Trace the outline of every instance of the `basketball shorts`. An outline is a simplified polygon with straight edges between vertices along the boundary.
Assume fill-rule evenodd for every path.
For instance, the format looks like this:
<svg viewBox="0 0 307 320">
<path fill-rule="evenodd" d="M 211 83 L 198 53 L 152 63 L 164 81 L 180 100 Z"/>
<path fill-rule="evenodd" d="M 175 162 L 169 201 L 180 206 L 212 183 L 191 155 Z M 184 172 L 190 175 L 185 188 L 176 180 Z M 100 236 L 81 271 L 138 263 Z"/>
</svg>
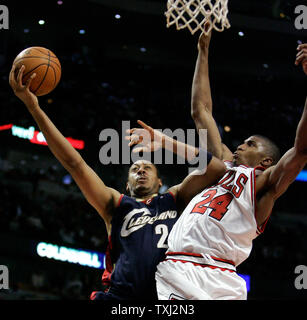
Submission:
<svg viewBox="0 0 307 320">
<path fill-rule="evenodd" d="M 156 277 L 158 297 L 159 300 L 247 300 L 247 295 L 246 284 L 244 280 L 233 271 L 219 268 L 214 268 L 198 266 L 190 262 L 186 262 L 167 260 L 160 263 L 157 268 Z"/>
</svg>

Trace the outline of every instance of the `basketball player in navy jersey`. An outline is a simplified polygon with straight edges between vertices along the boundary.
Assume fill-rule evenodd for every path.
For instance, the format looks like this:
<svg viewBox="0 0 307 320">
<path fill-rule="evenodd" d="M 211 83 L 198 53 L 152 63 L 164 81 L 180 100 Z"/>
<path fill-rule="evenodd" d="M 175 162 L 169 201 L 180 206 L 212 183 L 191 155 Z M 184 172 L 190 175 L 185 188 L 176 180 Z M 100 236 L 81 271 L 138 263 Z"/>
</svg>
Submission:
<svg viewBox="0 0 307 320">
<path fill-rule="evenodd" d="M 144 300 L 157 299 L 154 276 L 157 264 L 164 258 L 168 234 L 178 217 L 179 213 L 198 192 L 208 185 L 216 182 L 217 178 L 223 176 L 225 169 L 224 163 L 220 160 L 203 151 L 208 160 L 208 165 L 201 175 L 190 175 L 181 183 L 171 188 L 163 195 L 157 194 L 162 183 L 153 164 L 146 161 L 138 161 L 130 167 L 127 188 L 132 196 L 130 197 L 121 194 L 116 190 L 107 186 L 103 182 L 59 131 L 40 107 L 37 97 L 29 90 L 34 73 L 24 85 L 22 82 L 24 66 L 20 68 L 15 79 L 15 66 L 12 66 L 9 82 L 16 96 L 21 99 L 36 122 L 43 134 L 51 151 L 64 167 L 69 172 L 87 200 L 97 211 L 105 222 L 110 242 L 107 254 L 107 269 L 103 276 L 103 281 L 108 287 L 105 292 L 94 292 L 91 298 L 105 300 L 128 300 L 133 299 Z"/>
<path fill-rule="evenodd" d="M 259 135 L 254 135 L 244 140 L 233 153 L 223 143 L 213 116 L 208 67 L 208 53 L 211 34 L 207 36 L 202 33 L 198 45 L 198 58 L 196 64 L 192 89 L 192 116 L 198 130 L 203 129 L 208 129 L 208 150 L 218 158 L 225 161 L 227 170 L 224 176 L 216 185 L 206 188 L 196 196 L 192 200 L 185 209 L 169 234 L 166 259 L 157 266 L 156 280 L 159 299 L 222 300 L 243 300 L 247 298 L 246 285 L 243 279 L 236 274 L 236 267 L 247 259 L 252 249 L 252 241 L 263 232 L 275 202 L 287 189 L 307 163 L 307 98 L 302 116 L 299 122 L 293 147 L 280 158 L 278 149 L 274 143 L 267 138 Z M 299 65 L 307 61 L 307 44 L 303 44 L 297 47 L 298 53 L 294 64 Z"/>
</svg>

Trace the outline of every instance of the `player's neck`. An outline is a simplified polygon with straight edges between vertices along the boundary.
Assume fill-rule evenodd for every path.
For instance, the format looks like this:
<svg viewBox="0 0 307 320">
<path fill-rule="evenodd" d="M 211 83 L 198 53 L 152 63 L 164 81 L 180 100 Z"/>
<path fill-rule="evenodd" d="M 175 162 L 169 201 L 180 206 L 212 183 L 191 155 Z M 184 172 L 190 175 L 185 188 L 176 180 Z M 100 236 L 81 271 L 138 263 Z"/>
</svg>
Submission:
<svg viewBox="0 0 307 320">
<path fill-rule="evenodd" d="M 135 200 L 139 202 L 145 201 L 154 197 L 158 195 L 158 193 L 154 193 L 154 194 L 147 195 L 142 197 L 135 197 Z"/>
</svg>

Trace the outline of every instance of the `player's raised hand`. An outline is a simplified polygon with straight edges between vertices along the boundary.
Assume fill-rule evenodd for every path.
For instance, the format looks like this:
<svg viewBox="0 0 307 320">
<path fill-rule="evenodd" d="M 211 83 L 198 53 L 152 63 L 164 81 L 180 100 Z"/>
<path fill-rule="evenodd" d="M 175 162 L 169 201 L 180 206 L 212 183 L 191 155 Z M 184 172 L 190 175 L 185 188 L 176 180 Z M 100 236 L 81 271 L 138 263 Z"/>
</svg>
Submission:
<svg viewBox="0 0 307 320">
<path fill-rule="evenodd" d="M 143 151 L 144 152 L 149 152 L 156 151 L 163 148 L 164 137 L 163 133 L 159 131 L 154 129 L 146 124 L 142 120 L 137 120 L 137 123 L 143 128 L 137 128 L 129 129 L 125 132 L 129 134 L 125 139 L 130 141 L 128 146 L 141 145 L 133 149 L 134 154 L 135 153 Z"/>
<path fill-rule="evenodd" d="M 203 31 L 201 34 L 198 41 L 198 50 L 208 50 L 209 48 L 212 32 L 211 30 L 207 36 Z M 206 26 L 205 24 L 205 31 L 208 26 L 208 25 Z"/>
<path fill-rule="evenodd" d="M 306 74 L 307 76 L 307 43 L 303 44 L 302 44 L 297 47 L 298 52 L 296 56 L 295 64 L 297 65 L 302 64 L 304 71 Z"/>
<path fill-rule="evenodd" d="M 13 65 L 9 76 L 9 83 L 13 90 L 15 95 L 26 104 L 27 107 L 33 107 L 37 105 L 38 103 L 38 98 L 29 90 L 32 80 L 35 78 L 36 74 L 34 73 L 31 75 L 25 84 L 22 83 L 23 73 L 25 69 L 24 65 L 18 70 L 17 70 L 15 65 Z"/>
</svg>

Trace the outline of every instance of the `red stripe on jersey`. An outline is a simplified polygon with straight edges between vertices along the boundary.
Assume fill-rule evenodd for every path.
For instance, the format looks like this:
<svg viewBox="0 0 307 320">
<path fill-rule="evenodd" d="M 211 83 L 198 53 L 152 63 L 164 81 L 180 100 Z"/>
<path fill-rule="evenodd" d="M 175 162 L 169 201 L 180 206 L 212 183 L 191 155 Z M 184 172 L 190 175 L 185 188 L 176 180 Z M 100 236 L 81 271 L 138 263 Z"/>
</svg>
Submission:
<svg viewBox="0 0 307 320">
<path fill-rule="evenodd" d="M 172 196 L 176 204 L 176 198 L 174 194 L 170 191 L 168 193 Z"/>
<path fill-rule="evenodd" d="M 96 296 L 97 292 L 98 291 L 93 291 L 90 296 L 90 300 L 94 300 Z"/>
<path fill-rule="evenodd" d="M 124 195 L 125 194 L 121 194 L 116 207 L 119 207 L 121 202 Z"/>
<path fill-rule="evenodd" d="M 176 259 L 171 258 L 167 258 L 166 261 L 170 260 L 174 262 L 188 263 L 192 263 L 194 266 L 198 266 L 203 267 L 203 268 L 208 267 L 212 269 L 221 269 L 219 270 L 223 271 L 235 272 L 235 270 L 227 269 L 229 268 L 224 268 L 216 266 L 205 264 L 196 263 L 191 261 Z"/>
<path fill-rule="evenodd" d="M 256 193 L 256 170 L 260 170 L 264 171 L 265 169 L 264 167 L 260 166 L 256 167 L 255 167 L 252 173 L 253 177 L 252 181 L 253 187 L 253 192 L 254 208 L 255 220 L 257 217 L 257 210 Z M 257 225 L 257 233 L 259 234 L 263 233 L 267 223 L 271 215 L 272 211 L 271 212 L 268 217 L 261 226 Z"/>
<path fill-rule="evenodd" d="M 179 252 L 169 252 L 165 254 L 170 256 L 177 255 L 190 256 L 204 258 L 203 255 L 195 253 Z M 230 264 L 234 266 L 235 266 L 235 263 L 233 261 L 220 258 L 212 256 L 210 256 L 212 259 L 218 261 Z"/>
</svg>

